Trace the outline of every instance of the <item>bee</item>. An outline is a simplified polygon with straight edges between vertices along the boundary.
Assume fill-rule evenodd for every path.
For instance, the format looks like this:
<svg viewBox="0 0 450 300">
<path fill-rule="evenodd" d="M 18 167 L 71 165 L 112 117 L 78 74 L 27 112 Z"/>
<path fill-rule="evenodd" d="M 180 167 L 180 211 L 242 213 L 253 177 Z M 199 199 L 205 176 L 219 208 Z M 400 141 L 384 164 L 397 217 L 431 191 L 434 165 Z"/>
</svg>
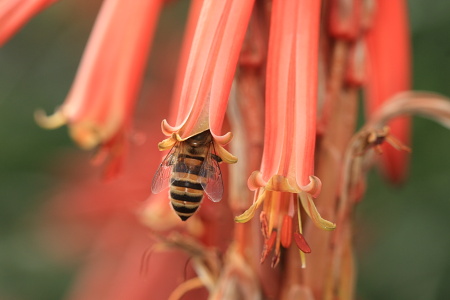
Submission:
<svg viewBox="0 0 450 300">
<path fill-rule="evenodd" d="M 170 185 L 169 196 L 172 207 L 178 216 L 184 221 L 193 215 L 199 208 L 205 194 L 214 202 L 220 201 L 223 195 L 223 185 L 221 171 L 218 164 L 223 160 L 215 154 L 213 138 L 209 130 L 206 130 L 183 141 L 177 142 L 172 148 L 160 165 L 152 181 L 152 191 L 155 195 Z"/>
</svg>

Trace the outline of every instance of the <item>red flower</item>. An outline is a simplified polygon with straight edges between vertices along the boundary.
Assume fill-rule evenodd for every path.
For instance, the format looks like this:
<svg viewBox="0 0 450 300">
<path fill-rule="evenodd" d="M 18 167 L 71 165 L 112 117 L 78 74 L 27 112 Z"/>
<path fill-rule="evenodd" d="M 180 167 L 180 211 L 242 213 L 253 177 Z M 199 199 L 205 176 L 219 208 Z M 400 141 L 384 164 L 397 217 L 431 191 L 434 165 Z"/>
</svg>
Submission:
<svg viewBox="0 0 450 300">
<path fill-rule="evenodd" d="M 133 110 L 142 78 L 159 12 L 162 5 L 162 0 L 140 1 L 106 0 L 101 9 L 81 62 L 76 78 L 66 100 L 53 116 L 47 117 L 39 110 L 36 115 L 37 123 L 46 128 L 54 128 L 68 123 L 71 136 L 80 147 L 87 149 L 100 146 L 111 156 L 112 164 L 107 172 L 109 176 L 114 175 L 120 167 L 120 162 L 123 158 L 126 140 L 130 129 Z"/>
<path fill-rule="evenodd" d="M 243 214 L 234 219 L 238 222 L 246 222 L 252 218 L 260 204 L 264 201 L 263 213 L 261 216 L 264 236 L 266 241 L 266 248 L 263 260 L 275 242 L 276 247 L 273 265 L 278 263 L 280 251 L 279 247 L 283 240 L 287 247 L 290 243 L 286 235 L 291 235 L 292 229 L 291 223 L 295 213 L 295 205 L 297 205 L 297 215 L 300 216 L 300 204 L 320 228 L 333 229 L 336 225 L 321 218 L 311 199 L 319 194 L 321 185 L 320 180 L 314 176 L 314 157 L 316 126 L 317 76 L 320 9 L 320 2 L 312 0 L 299 1 L 295 0 L 273 1 L 272 11 L 267 69 L 266 110 L 264 148 L 261 170 L 253 172 L 248 182 L 250 190 L 257 190 L 254 204 Z M 301 222 L 299 222 L 299 233 L 301 233 Z"/>
<path fill-rule="evenodd" d="M 24 25 L 30 19 L 36 14 L 58 0 L 3 0 L 0 6 L 0 45 L 2 45 Z"/>
<path fill-rule="evenodd" d="M 410 89 L 410 50 L 406 1 L 402 0 L 395 1 L 381 0 L 376 2 L 376 8 L 371 29 L 367 33 L 365 39 L 367 53 L 366 57 L 367 66 L 366 100 L 368 117 L 374 114 L 381 105 L 396 94 Z M 407 172 L 409 154 L 403 151 L 399 151 L 388 145 L 384 144 L 382 147 L 383 154 L 381 157 L 383 168 L 387 176 L 392 182 L 397 183 L 402 182 Z M 388 123 L 391 135 L 396 137 L 404 144 L 409 144 L 410 128 L 410 121 L 408 117 L 403 117 L 393 120 Z"/>
<path fill-rule="evenodd" d="M 184 72 L 179 97 L 172 108 L 177 111 L 175 125 L 171 126 L 165 119 L 162 124 L 163 133 L 171 137 L 159 144 L 160 150 L 170 149 L 177 141 L 183 141 L 197 134 L 209 129 L 214 139 L 219 156 L 226 162 L 230 163 L 237 162 L 236 158 L 221 147 L 228 143 L 232 137 L 231 132 L 221 136 L 221 129 L 226 110 L 230 90 L 240 51 L 253 6 L 253 1 L 231 0 L 229 1 L 218 1 L 204 2 L 198 18 L 196 29 L 191 42 L 189 39 L 190 49 L 185 70 L 181 68 L 180 72 Z"/>
</svg>

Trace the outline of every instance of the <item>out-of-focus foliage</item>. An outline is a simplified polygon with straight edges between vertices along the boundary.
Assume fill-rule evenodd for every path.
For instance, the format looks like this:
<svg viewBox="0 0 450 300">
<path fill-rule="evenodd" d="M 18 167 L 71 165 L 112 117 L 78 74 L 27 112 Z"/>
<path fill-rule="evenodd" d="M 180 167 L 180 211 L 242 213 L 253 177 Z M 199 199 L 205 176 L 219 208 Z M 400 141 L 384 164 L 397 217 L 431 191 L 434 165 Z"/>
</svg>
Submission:
<svg viewBox="0 0 450 300">
<path fill-rule="evenodd" d="M 6 45 L 0 51 L 0 299 L 61 299 L 71 280 L 71 276 L 76 266 L 62 264 L 48 256 L 39 245 L 35 237 L 36 214 L 46 201 L 45 191 L 57 185 L 59 180 L 51 170 L 57 156 L 74 147 L 69 140 L 65 129 L 46 131 L 36 127 L 32 117 L 35 108 L 43 108 L 50 113 L 63 100 L 70 86 L 99 5 L 98 1 L 80 1 L 66 0 L 51 7 L 34 19 Z M 358 293 L 362 299 L 445 299 L 450 292 L 450 241 L 448 237 L 450 202 L 450 159 L 448 155 L 450 148 L 450 132 L 430 121 L 414 117 L 412 162 L 409 179 L 401 189 L 389 187 L 374 171 L 371 175 L 366 196 L 358 208 L 355 221 L 358 262 Z M 412 27 L 414 89 L 433 91 L 450 96 L 450 41 L 448 37 L 450 1 L 409 0 Z M 186 0 L 181 3 L 171 3 L 162 20 L 160 27 L 178 26 L 182 22 L 172 22 L 177 10 L 186 9 Z M 164 40 L 164 33 L 160 30 L 153 47 Z M 173 67 L 175 60 L 166 62 Z"/>
<path fill-rule="evenodd" d="M 45 200 L 43 192 L 58 184 L 58 179 L 48 171 L 56 155 L 71 145 L 65 129 L 50 132 L 42 130 L 34 122 L 33 113 L 36 108 L 42 107 L 50 111 L 64 98 L 73 78 L 89 29 L 95 15 L 92 13 L 85 16 L 83 22 L 81 16 L 74 13 L 70 5 L 61 3 L 51 8 L 33 20 L 7 44 L 0 51 L 0 182 L 0 299 L 60 299 L 70 281 L 70 269 L 49 258 L 38 245 L 35 231 L 36 215 Z"/>
<path fill-rule="evenodd" d="M 446 299 L 450 293 L 450 239 L 448 235 L 450 220 L 447 215 L 450 210 L 450 159 L 448 155 L 450 148 L 450 136 L 448 130 L 431 121 L 416 117 L 413 121 L 413 150 L 409 178 L 403 186 L 398 188 L 388 186 L 376 172 L 372 172 L 368 185 L 368 191 L 363 201 L 358 207 L 356 220 L 357 236 L 357 252 L 359 264 L 358 293 L 363 299 Z M 450 73 L 450 42 L 448 30 L 450 21 L 445 12 L 450 10 L 450 2 L 439 0 L 432 3 L 422 0 L 408 0 L 412 34 L 413 58 L 413 89 L 433 91 L 450 96 L 450 87 L 448 80 Z M 395 47 L 394 40 L 391 47 Z"/>
</svg>

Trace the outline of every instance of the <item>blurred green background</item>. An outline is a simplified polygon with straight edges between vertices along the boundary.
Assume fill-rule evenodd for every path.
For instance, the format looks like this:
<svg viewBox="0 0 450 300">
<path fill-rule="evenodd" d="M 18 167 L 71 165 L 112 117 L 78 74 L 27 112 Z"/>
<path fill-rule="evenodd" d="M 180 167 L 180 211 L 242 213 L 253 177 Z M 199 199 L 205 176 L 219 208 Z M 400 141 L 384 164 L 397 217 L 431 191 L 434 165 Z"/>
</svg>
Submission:
<svg viewBox="0 0 450 300">
<path fill-rule="evenodd" d="M 76 0 L 65 0 L 51 7 L 36 17 L 7 44 L 0 51 L 0 299 L 41 300 L 61 299 L 72 281 L 75 266 L 62 265 L 49 258 L 37 243 L 35 235 L 35 215 L 46 201 L 45 192 L 58 184 L 58 178 L 49 170 L 59 152 L 75 148 L 68 137 L 66 128 L 50 131 L 41 130 L 32 119 L 35 108 L 42 108 L 49 112 L 62 103 L 70 87 L 100 1 Z M 450 292 L 450 216 L 450 159 L 447 155 L 450 149 L 450 132 L 429 120 L 414 117 L 413 150 L 409 179 L 401 189 L 388 186 L 374 170 L 370 175 L 367 195 L 357 210 L 355 221 L 359 279 L 358 284 L 358 299 L 448 299 Z M 450 0 L 409 0 L 413 47 L 414 89 L 433 91 L 450 96 Z M 177 10 L 187 7 L 186 1 L 168 6 L 164 13 L 155 45 L 171 22 Z"/>
</svg>

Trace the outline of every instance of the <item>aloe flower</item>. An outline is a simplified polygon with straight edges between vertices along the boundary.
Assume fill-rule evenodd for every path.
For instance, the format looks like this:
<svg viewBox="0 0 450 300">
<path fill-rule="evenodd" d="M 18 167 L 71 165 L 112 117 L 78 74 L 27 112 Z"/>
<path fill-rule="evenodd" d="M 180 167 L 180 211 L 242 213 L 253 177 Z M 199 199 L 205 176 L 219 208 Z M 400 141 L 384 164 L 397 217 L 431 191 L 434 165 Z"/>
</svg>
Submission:
<svg viewBox="0 0 450 300">
<path fill-rule="evenodd" d="M 210 130 L 215 142 L 215 149 L 224 162 L 233 163 L 238 160 L 222 147 L 231 141 L 232 133 L 221 134 L 221 129 L 227 105 L 228 98 L 237 62 L 247 26 L 253 6 L 253 1 L 230 0 L 232 1 L 205 1 L 199 14 L 195 33 L 189 42 L 190 48 L 180 94 L 174 107 L 178 109 L 175 125 L 171 126 L 165 119 L 162 123 L 162 130 L 164 134 L 170 137 L 159 144 L 160 151 L 171 148 L 176 142 L 183 141 L 206 130 Z"/>
<path fill-rule="evenodd" d="M 49 228 L 62 232 L 64 243 L 47 243 L 61 252 L 85 253 L 85 260 L 67 299 L 204 299 L 224 300 L 229 299 L 354 299 L 356 276 L 353 249 L 353 211 L 365 192 L 365 176 L 374 159 L 380 158 L 389 178 L 395 182 L 402 181 L 407 170 L 407 155 L 396 150 L 408 150 L 409 121 L 398 116 L 422 114 L 450 127 L 449 99 L 428 93 L 400 92 L 410 89 L 409 48 L 405 0 L 370 0 L 192 0 L 176 71 L 167 61 L 179 50 L 160 42 L 153 67 L 168 76 L 150 87 L 152 97 L 143 103 L 136 123 L 147 133 L 146 144 L 127 146 L 133 127 L 132 117 L 157 21 L 165 0 L 104 0 L 72 87 L 64 103 L 49 117 L 39 110 L 35 117 L 42 127 L 53 128 L 66 124 L 74 141 L 83 149 L 98 149 L 97 161 L 109 158 L 106 176 L 118 174 L 125 152 L 129 150 L 135 158 L 115 181 L 93 183 L 84 173 L 59 190 L 44 219 Z M 219 203 L 204 201 L 197 215 L 184 222 L 173 213 L 167 193 L 150 195 L 149 183 L 162 155 L 157 150 L 168 150 L 205 131 L 211 131 L 215 154 L 225 162 L 220 172 L 224 187 L 223 200 Z M 34 15 L 56 0 L 4 0 L 0 5 L 0 44 L 4 42 Z M 360 90 L 367 105 L 367 120 L 360 130 L 356 129 Z M 157 147 L 160 119 L 162 132 L 166 137 Z M 202 192 L 197 184 L 191 189 L 186 183 L 185 192 Z M 168 168 L 164 178 L 176 171 Z M 70 162 L 77 166 L 78 159 L 73 157 Z M 169 111 L 166 120 L 161 111 Z M 271 255 L 271 264 L 264 263 Z"/>
<path fill-rule="evenodd" d="M 366 62 L 367 72 L 366 93 L 367 113 L 371 117 L 381 105 L 396 94 L 410 89 L 410 51 L 406 1 L 400 0 L 398 1 L 377 1 L 372 26 L 365 37 L 365 41 L 367 52 L 367 58 Z M 403 181 L 407 171 L 408 155 L 405 151 L 398 151 L 388 145 L 382 145 L 382 151 L 381 162 L 386 175 L 392 182 L 398 183 Z M 390 128 L 390 134 L 398 139 L 404 144 L 409 144 L 409 136 L 410 120 L 406 117 L 402 117 L 391 121 L 388 125 Z"/>
<path fill-rule="evenodd" d="M 46 117 L 41 110 L 36 113 L 37 122 L 44 128 L 55 128 L 68 123 L 71 136 L 80 147 L 90 149 L 101 146 L 100 156 L 109 155 L 111 161 L 106 172 L 108 177 L 114 175 L 120 167 L 123 157 L 131 125 L 131 118 L 147 59 L 158 15 L 162 4 L 162 0 L 142 1 L 107 0 L 103 4 L 81 62 L 73 85 L 65 101 L 52 116 Z"/>
<path fill-rule="evenodd" d="M 319 194 L 321 185 L 320 180 L 314 176 L 314 155 L 316 128 L 317 76 L 320 7 L 320 1 L 273 1 L 267 67 L 266 112 L 266 124 L 261 171 L 255 171 L 248 180 L 250 190 L 257 190 L 254 204 L 241 216 L 236 217 L 236 222 L 247 222 L 254 214 L 264 200 L 265 204 L 261 216 L 264 237 L 266 241 L 266 249 L 263 254 L 263 261 L 276 239 L 274 265 L 278 264 L 280 253 L 280 244 L 288 248 L 292 234 L 292 224 L 297 205 L 297 216 L 300 217 L 300 204 L 320 228 L 333 229 L 336 225 L 321 218 L 315 207 L 312 198 Z M 297 234 L 302 234 L 300 218 L 298 222 L 299 230 Z M 307 248 L 300 249 L 308 252 Z"/>
<path fill-rule="evenodd" d="M 32 17 L 39 12 L 44 9 L 58 0 L 3 0 L 0 4 L 0 45 L 2 45 L 13 35 Z"/>
</svg>

